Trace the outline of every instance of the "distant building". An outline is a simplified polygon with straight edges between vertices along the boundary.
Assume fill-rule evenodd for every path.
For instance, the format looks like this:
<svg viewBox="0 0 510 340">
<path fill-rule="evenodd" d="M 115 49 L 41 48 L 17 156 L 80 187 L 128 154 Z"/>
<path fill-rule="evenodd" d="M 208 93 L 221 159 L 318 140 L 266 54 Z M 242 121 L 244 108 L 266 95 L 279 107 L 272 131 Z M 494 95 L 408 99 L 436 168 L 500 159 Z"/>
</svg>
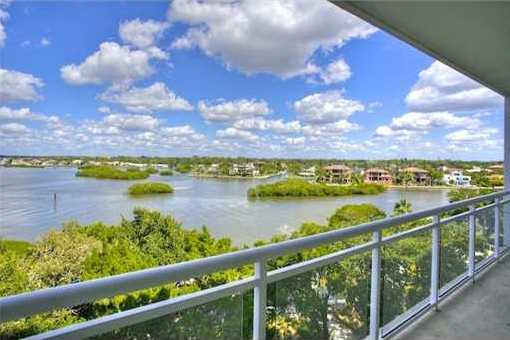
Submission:
<svg viewBox="0 0 510 340">
<path fill-rule="evenodd" d="M 364 181 L 367 183 L 371 183 L 384 184 L 388 185 L 393 183 L 393 177 L 387 170 L 380 168 L 370 168 L 364 171 Z"/>
<path fill-rule="evenodd" d="M 220 164 L 216 163 L 212 164 L 207 168 L 207 173 L 213 175 L 218 175 L 220 172 Z"/>
<path fill-rule="evenodd" d="M 448 172 L 450 169 L 449 167 L 445 165 L 442 165 L 438 167 L 438 170 L 444 173 Z"/>
<path fill-rule="evenodd" d="M 117 165 L 115 165 L 115 162 L 111 162 L 112 164 L 110 165 L 116 166 L 120 165 L 120 166 L 128 168 L 139 168 L 139 169 L 147 167 L 147 164 L 136 163 L 128 162 L 124 162 L 120 163 Z"/>
<path fill-rule="evenodd" d="M 471 184 L 471 178 L 470 176 L 462 175 L 464 174 L 460 171 L 452 171 L 452 172 L 443 176 L 443 182 L 448 185 L 465 186 L 470 186 Z"/>
<path fill-rule="evenodd" d="M 30 160 L 21 158 L 19 159 L 12 159 L 11 164 L 13 166 L 30 166 L 39 165 L 39 163 L 35 164 Z"/>
<path fill-rule="evenodd" d="M 428 171 L 420 168 L 414 167 L 409 167 L 399 170 L 403 173 L 409 173 L 411 174 L 413 178 L 412 177 L 411 183 L 415 185 L 431 185 L 432 183 L 432 179 Z"/>
<path fill-rule="evenodd" d="M 229 171 L 229 175 L 234 176 L 241 176 L 245 177 L 252 176 L 250 177 L 257 176 L 261 173 L 260 172 L 259 169 L 252 163 L 247 163 L 243 164 L 233 164 Z"/>
<path fill-rule="evenodd" d="M 489 172 L 498 173 L 502 173 L 504 169 L 504 166 L 499 164 L 495 164 L 488 167 L 487 169 Z"/>
<path fill-rule="evenodd" d="M 48 167 L 53 167 L 57 165 L 58 165 L 57 161 L 53 160 L 46 160 L 41 163 L 41 166 Z"/>
<path fill-rule="evenodd" d="M 481 167 L 475 166 L 470 169 L 466 170 L 466 172 L 471 173 L 480 173 L 484 170 Z"/>
<path fill-rule="evenodd" d="M 330 183 L 347 184 L 351 183 L 352 172 L 351 168 L 348 167 L 342 164 L 335 164 L 333 165 L 329 165 L 324 168 L 326 174 L 325 176 L 325 180 Z"/>
<path fill-rule="evenodd" d="M 305 169 L 299 172 L 298 175 L 302 177 L 311 178 L 315 178 L 316 174 L 316 168 L 317 167 L 313 166 L 312 167 Z"/>
<path fill-rule="evenodd" d="M 457 171 L 461 171 L 461 169 L 449 167 L 445 165 L 443 165 L 439 167 L 438 166 L 438 170 L 444 173 L 449 173 Z"/>
</svg>

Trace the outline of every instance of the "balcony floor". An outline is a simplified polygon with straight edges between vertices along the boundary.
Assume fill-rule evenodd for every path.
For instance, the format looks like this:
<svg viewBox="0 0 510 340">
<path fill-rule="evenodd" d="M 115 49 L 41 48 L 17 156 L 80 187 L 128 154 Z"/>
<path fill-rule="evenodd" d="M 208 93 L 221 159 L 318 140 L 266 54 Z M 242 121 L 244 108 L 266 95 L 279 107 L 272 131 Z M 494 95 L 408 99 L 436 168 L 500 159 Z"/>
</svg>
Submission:
<svg viewBox="0 0 510 340">
<path fill-rule="evenodd" d="M 441 339 L 476 339 L 493 340 L 510 339 L 510 256 L 506 256 L 497 264 L 477 278 L 475 284 L 469 283 L 439 304 L 439 312 L 429 312 L 395 338 L 400 339 L 426 340 Z"/>
</svg>

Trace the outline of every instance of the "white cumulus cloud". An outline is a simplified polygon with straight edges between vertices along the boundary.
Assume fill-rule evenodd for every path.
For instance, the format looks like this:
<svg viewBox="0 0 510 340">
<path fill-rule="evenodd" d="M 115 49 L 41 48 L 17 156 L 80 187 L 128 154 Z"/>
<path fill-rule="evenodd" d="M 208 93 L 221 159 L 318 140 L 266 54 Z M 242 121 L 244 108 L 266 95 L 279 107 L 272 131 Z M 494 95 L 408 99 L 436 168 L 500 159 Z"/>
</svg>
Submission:
<svg viewBox="0 0 510 340">
<path fill-rule="evenodd" d="M 234 139 L 251 142 L 255 142 L 259 140 L 261 138 L 260 137 L 253 133 L 249 131 L 241 130 L 231 127 L 225 129 L 216 131 L 216 135 L 217 137 L 225 139 Z"/>
<path fill-rule="evenodd" d="M 44 85 L 42 80 L 30 74 L 6 69 L 0 69 L 0 102 L 17 101 L 21 100 L 30 101 L 34 101 L 41 98 L 37 91 L 40 88 Z"/>
<path fill-rule="evenodd" d="M 22 135 L 27 133 L 31 130 L 24 125 L 19 123 L 7 123 L 5 124 L 0 125 L 0 133 L 8 135 Z"/>
<path fill-rule="evenodd" d="M 60 118 L 54 115 L 46 115 L 33 112 L 28 108 L 13 109 L 9 107 L 3 106 L 0 109 L 0 120 L 15 120 L 38 121 L 43 122 L 52 127 L 56 127 L 62 125 Z"/>
<path fill-rule="evenodd" d="M 193 110 L 193 106 L 186 100 L 178 96 L 173 92 L 167 88 L 165 84 L 161 82 L 157 82 L 145 88 L 135 87 L 125 90 L 118 91 L 110 89 L 100 96 L 102 100 L 123 105 L 127 110 L 135 112 L 150 113 L 157 111 L 172 111 L 179 110 L 188 111 Z"/>
<path fill-rule="evenodd" d="M 304 137 L 298 137 L 294 138 L 290 137 L 284 140 L 285 144 L 295 146 L 301 146 L 305 144 L 306 140 L 306 138 Z"/>
<path fill-rule="evenodd" d="M 189 125 L 182 125 L 184 126 L 180 126 L 166 127 L 162 129 L 163 134 L 167 135 L 168 136 L 188 136 L 196 134 L 196 131 Z"/>
<path fill-rule="evenodd" d="M 235 121 L 247 118 L 266 115 L 272 112 L 267 103 L 263 100 L 258 101 L 254 99 L 249 100 L 245 99 L 241 99 L 233 101 L 218 101 L 214 103 L 208 103 L 204 101 L 200 101 L 198 105 L 199 110 L 203 118 L 208 121 L 218 121 L 220 122 Z"/>
<path fill-rule="evenodd" d="M 141 115 L 119 114 L 110 114 L 103 119 L 104 125 L 108 127 L 112 127 L 124 130 L 131 131 L 139 131 L 152 130 L 156 128 L 160 125 L 160 121 L 152 116 L 148 115 Z"/>
<path fill-rule="evenodd" d="M 469 111 L 482 110 L 492 108 L 503 103 L 503 98 L 498 94 L 436 60 L 426 69 L 420 72 L 418 80 L 406 97 L 406 102 L 410 110 L 422 112 L 443 111 Z"/>
<path fill-rule="evenodd" d="M 341 82 L 346 80 L 350 78 L 352 74 L 351 70 L 349 66 L 342 57 L 335 61 L 334 61 L 327 65 L 325 69 L 321 71 L 319 76 L 321 82 L 327 85 Z"/>
<path fill-rule="evenodd" d="M 119 27 L 119 35 L 123 41 L 139 48 L 144 49 L 155 45 L 156 41 L 160 38 L 163 33 L 169 26 L 169 22 L 159 22 L 151 19 L 146 21 L 142 21 L 138 18 L 137 19 L 122 22 Z"/>
<path fill-rule="evenodd" d="M 271 1 L 215 1 L 177 0 L 172 2 L 168 14 L 170 21 L 182 22 L 191 26 L 184 35 L 174 41 L 172 47 L 178 49 L 186 49 L 198 47 L 208 55 L 220 57 L 228 67 L 237 69 L 247 74 L 258 73 L 269 73 L 284 78 L 319 73 L 320 69 L 312 61 L 313 54 L 319 50 L 327 52 L 343 45 L 348 41 L 355 38 L 366 38 L 376 31 L 375 28 L 326 1 L 293 0 Z"/>
<path fill-rule="evenodd" d="M 360 125 L 344 120 L 340 120 L 335 122 L 325 124 L 315 125 L 307 125 L 303 126 L 302 132 L 307 135 L 312 135 L 316 136 L 325 135 L 341 135 L 349 132 L 356 131 L 360 129 Z"/>
<path fill-rule="evenodd" d="M 265 119 L 261 117 L 257 117 L 253 118 L 243 119 L 235 122 L 232 126 L 238 129 L 251 130 L 269 131 L 277 133 L 297 133 L 301 132 L 302 128 L 300 122 L 296 120 L 292 121 L 286 122 L 281 119 L 271 120 Z"/>
<path fill-rule="evenodd" d="M 456 143 L 465 142 L 478 142 L 486 140 L 489 140 L 495 136 L 499 131 L 495 128 L 485 128 L 475 131 L 470 130 L 466 129 L 462 129 L 448 134 L 445 137 L 448 141 Z"/>
<path fill-rule="evenodd" d="M 364 105 L 357 101 L 344 98 L 340 91 L 330 91 L 328 92 L 318 93 L 307 96 L 299 100 L 294 103 L 294 108 L 298 113 L 300 118 L 304 121 L 316 124 L 325 123 L 329 123 L 348 118 L 350 116 L 355 112 L 364 110 Z"/>
<path fill-rule="evenodd" d="M 398 117 L 393 118 L 390 127 L 395 130 L 429 130 L 433 128 L 443 127 L 446 128 L 463 127 L 473 129 L 479 127 L 481 123 L 479 119 L 466 116 L 460 116 L 447 112 L 432 112 L 428 113 L 416 112 L 410 112 Z"/>
<path fill-rule="evenodd" d="M 134 81 L 145 78 L 155 72 L 149 62 L 153 56 L 146 51 L 138 50 L 134 50 L 127 46 L 122 46 L 114 42 L 105 42 L 100 45 L 99 50 L 86 58 L 85 61 L 78 65 L 74 64 L 66 65 L 60 69 L 62 78 L 67 82 L 73 85 L 111 83 L 117 85 L 122 85 L 129 84 Z"/>
</svg>

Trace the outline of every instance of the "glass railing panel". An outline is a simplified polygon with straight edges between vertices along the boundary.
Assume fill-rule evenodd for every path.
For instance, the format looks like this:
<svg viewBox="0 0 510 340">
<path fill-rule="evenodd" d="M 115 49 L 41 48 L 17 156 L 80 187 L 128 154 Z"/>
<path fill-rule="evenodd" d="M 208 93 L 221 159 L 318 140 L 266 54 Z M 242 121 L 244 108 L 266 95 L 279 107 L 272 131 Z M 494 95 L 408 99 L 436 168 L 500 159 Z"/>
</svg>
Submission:
<svg viewBox="0 0 510 340">
<path fill-rule="evenodd" d="M 504 248 L 504 223 L 505 211 L 509 212 L 508 213 L 508 216 L 510 216 L 510 203 L 505 203 L 500 206 L 500 220 L 499 218 L 500 224 L 499 223 L 500 231 L 500 236 L 499 241 L 500 247 Z"/>
<path fill-rule="evenodd" d="M 270 284 L 268 288 L 268 306 L 267 339 L 362 339 L 368 335 L 368 324 L 370 300 L 370 276 L 371 256 L 368 252 L 360 255 L 352 256 L 342 260 L 338 263 L 322 267 L 318 269 Z"/>
<path fill-rule="evenodd" d="M 494 254 L 495 238 L 495 208 L 490 208 L 479 212 L 476 215 L 476 228 L 475 251 L 475 265 L 478 266 L 481 261 Z"/>
<path fill-rule="evenodd" d="M 133 340 L 142 339 L 170 339 L 174 340 L 195 339 L 241 339 L 251 337 L 251 329 L 244 329 L 243 319 L 244 305 L 245 300 L 242 294 L 237 294 L 232 296 L 226 297 L 172 314 L 150 320 L 118 329 L 114 331 L 97 336 L 93 338 L 102 340 L 119 339 Z M 246 333 L 249 337 L 245 337 Z"/>
<path fill-rule="evenodd" d="M 468 256 L 469 226 L 468 217 L 463 217 L 446 223 L 441 226 L 441 237 L 440 260 L 440 273 L 439 275 L 440 287 L 443 287 L 468 271 Z"/>
<path fill-rule="evenodd" d="M 431 241 L 431 231 L 427 230 L 418 234 L 389 244 L 382 247 L 381 296 L 382 324 L 385 325 L 399 316 L 408 312 L 415 306 L 430 296 Z"/>
</svg>

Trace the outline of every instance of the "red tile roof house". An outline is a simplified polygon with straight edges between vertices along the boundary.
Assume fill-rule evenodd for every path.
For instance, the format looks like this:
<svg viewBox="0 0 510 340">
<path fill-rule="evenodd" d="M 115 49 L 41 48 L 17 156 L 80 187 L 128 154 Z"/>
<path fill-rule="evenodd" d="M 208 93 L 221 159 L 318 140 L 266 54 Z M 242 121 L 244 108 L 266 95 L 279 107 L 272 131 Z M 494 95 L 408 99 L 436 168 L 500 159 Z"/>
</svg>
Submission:
<svg viewBox="0 0 510 340">
<path fill-rule="evenodd" d="M 326 174 L 325 178 L 327 182 L 331 183 L 344 184 L 351 184 L 352 169 L 342 164 L 335 164 L 333 165 L 329 165 L 324 168 Z"/>
<path fill-rule="evenodd" d="M 390 185 L 393 183 L 393 177 L 387 170 L 380 168 L 370 168 L 364 171 L 364 182 L 368 183 L 372 183 Z"/>
</svg>

